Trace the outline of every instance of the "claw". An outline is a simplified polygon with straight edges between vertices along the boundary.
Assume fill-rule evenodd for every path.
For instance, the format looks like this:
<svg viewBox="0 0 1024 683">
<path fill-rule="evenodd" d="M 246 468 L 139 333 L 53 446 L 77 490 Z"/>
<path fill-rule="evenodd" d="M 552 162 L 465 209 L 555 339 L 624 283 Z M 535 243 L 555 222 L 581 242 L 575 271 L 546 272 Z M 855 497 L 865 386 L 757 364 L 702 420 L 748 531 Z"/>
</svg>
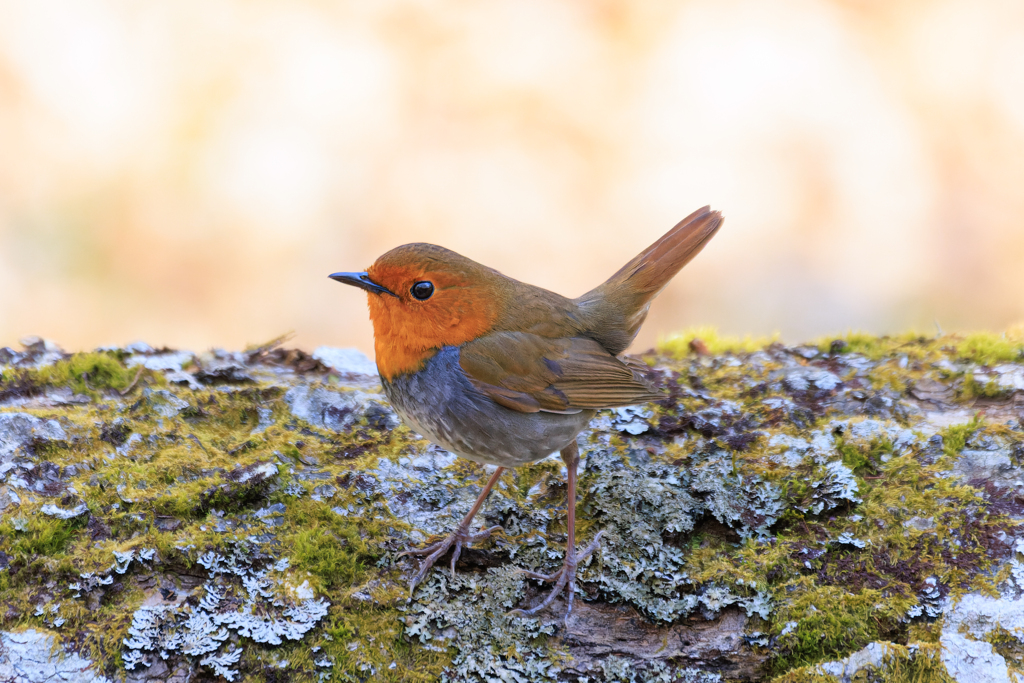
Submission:
<svg viewBox="0 0 1024 683">
<path fill-rule="evenodd" d="M 519 568 L 518 572 L 527 576 L 527 577 L 546 582 L 555 581 L 561 572 L 561 570 L 555 572 L 547 575 L 521 568 Z"/>
<path fill-rule="evenodd" d="M 423 579 L 432 566 L 454 545 L 454 549 L 450 567 L 454 579 L 455 573 L 455 566 L 463 547 L 477 541 L 487 539 L 495 532 L 504 530 L 499 526 L 494 526 L 472 534 L 460 525 L 453 533 L 443 540 L 423 548 L 411 548 L 398 554 L 397 557 L 410 556 L 426 556 L 416 574 L 410 582 L 410 597 L 416 587 Z"/>
<path fill-rule="evenodd" d="M 458 559 L 461 554 L 462 546 L 462 542 L 456 542 L 453 552 L 450 566 L 452 578 L 454 579 L 456 575 L 455 567 Z"/>
<path fill-rule="evenodd" d="M 578 555 L 571 544 L 567 549 L 567 553 L 562 568 L 551 574 L 547 575 L 527 570 L 519 570 L 528 577 L 555 584 L 545 599 L 539 604 L 529 609 L 515 609 L 509 612 L 508 616 L 532 616 L 547 607 L 565 590 L 567 594 L 567 609 L 563 620 L 567 623 L 572 610 L 576 585 L 576 571 L 578 563 L 589 557 L 599 546 L 604 531 L 600 531 L 589 545 Z"/>
<path fill-rule="evenodd" d="M 409 549 L 400 553 L 396 557 L 402 557 L 408 555 L 427 556 L 421 565 L 419 570 L 410 583 L 410 599 L 416 586 L 440 557 L 454 544 L 455 548 L 451 564 L 452 575 L 455 576 L 455 565 L 463 546 L 489 537 L 493 532 L 502 530 L 501 526 L 495 526 L 473 534 L 469 533 L 469 526 L 490 492 L 500 477 L 505 468 L 497 467 L 486 484 L 473 506 L 453 533 L 443 540 L 421 549 Z"/>
</svg>

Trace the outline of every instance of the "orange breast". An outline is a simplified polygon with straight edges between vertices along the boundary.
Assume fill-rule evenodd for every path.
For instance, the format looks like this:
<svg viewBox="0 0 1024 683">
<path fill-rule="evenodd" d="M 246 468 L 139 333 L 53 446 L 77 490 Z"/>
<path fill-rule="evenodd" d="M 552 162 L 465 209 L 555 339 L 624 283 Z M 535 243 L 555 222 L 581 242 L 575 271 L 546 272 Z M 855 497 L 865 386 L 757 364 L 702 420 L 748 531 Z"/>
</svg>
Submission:
<svg viewBox="0 0 1024 683">
<path fill-rule="evenodd" d="M 386 273 L 369 271 L 374 282 L 401 284 L 393 289 L 399 296 L 369 294 L 369 311 L 374 330 L 376 361 L 382 377 L 389 380 L 403 374 L 417 372 L 442 346 L 457 346 L 491 332 L 497 318 L 498 303 L 482 284 L 469 282 L 458 274 L 439 273 L 398 272 L 398 268 L 390 267 Z M 409 295 L 408 290 L 412 283 L 429 277 L 435 286 L 435 294 L 426 301 L 417 301 Z"/>
</svg>

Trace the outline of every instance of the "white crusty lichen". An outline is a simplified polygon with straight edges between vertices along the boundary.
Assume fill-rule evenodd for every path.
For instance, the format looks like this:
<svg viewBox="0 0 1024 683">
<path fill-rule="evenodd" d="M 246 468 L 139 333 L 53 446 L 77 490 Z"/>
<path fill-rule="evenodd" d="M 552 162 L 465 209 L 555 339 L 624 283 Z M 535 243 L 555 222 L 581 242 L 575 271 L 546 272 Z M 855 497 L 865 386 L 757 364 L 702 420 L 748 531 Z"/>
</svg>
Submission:
<svg viewBox="0 0 1024 683">
<path fill-rule="evenodd" d="M 839 460 L 825 463 L 815 474 L 810 486 L 812 491 L 809 504 L 797 508 L 801 511 L 816 515 L 846 503 L 860 504 L 861 500 L 857 497 L 858 485 L 853 471 Z"/>
<path fill-rule="evenodd" d="M 741 537 L 762 536 L 784 510 L 778 488 L 753 476 L 735 475 L 726 453 L 715 449 L 708 455 L 695 454 L 696 464 L 689 471 L 664 463 L 623 459 L 612 450 L 599 450 L 588 453 L 588 471 L 592 476 L 587 499 L 596 502 L 585 511 L 596 519 L 605 533 L 599 553 L 600 564 L 582 572 L 583 583 L 596 583 L 606 600 L 629 602 L 655 621 L 671 622 L 700 609 L 705 618 L 714 618 L 725 606 L 756 600 L 751 612 L 767 615 L 768 605 L 761 593 L 748 598 L 749 586 L 702 585 L 692 580 L 686 570 L 686 550 L 668 541 L 669 535 L 691 533 L 697 520 L 709 513 L 721 522 L 734 527 Z"/>
<path fill-rule="evenodd" d="M 580 513 L 604 532 L 599 551 L 580 566 L 577 579 L 584 600 L 597 593 L 604 601 L 630 603 L 654 621 L 671 622 L 698 611 L 709 620 L 732 604 L 765 618 L 771 613 L 771 596 L 738 579 L 733 586 L 721 582 L 703 583 L 692 580 L 686 570 L 688 549 L 672 540 L 692 532 L 698 520 L 708 514 L 736 528 L 738 534 L 752 539 L 765 533 L 785 507 L 776 486 L 753 476 L 735 476 L 726 470 L 726 452 L 715 450 L 698 458 L 697 475 L 668 463 L 653 460 L 645 453 L 623 454 L 608 447 L 586 452 L 585 493 L 579 500 Z M 501 524 L 505 535 L 495 540 L 517 566 L 546 573 L 558 569 L 564 556 L 563 536 L 551 532 L 561 526 L 562 520 L 551 508 L 551 501 L 564 494 L 556 475 L 543 474 L 522 499 L 495 491 L 482 513 L 488 524 Z M 446 477 L 426 475 L 419 485 L 417 500 L 445 494 Z M 425 630 L 423 614 L 417 619 L 407 621 L 406 636 L 422 639 L 439 628 Z M 477 591 L 489 591 L 499 575 L 492 572 L 472 580 Z M 450 593 L 465 585 L 461 578 L 443 584 Z M 428 584 L 417 590 L 415 606 L 427 599 Z M 473 643 L 461 637 L 452 644 L 460 651 Z M 508 603 L 506 610 L 521 605 Z"/>
<path fill-rule="evenodd" d="M 685 533 L 691 531 L 704 506 L 689 494 L 684 479 L 688 476 L 678 469 L 659 463 L 631 464 L 607 450 L 588 453 L 588 470 L 594 474 L 587 497 L 601 500 L 600 508 L 585 511 L 596 516 L 605 532 L 600 551 L 601 572 L 592 578 L 610 599 L 628 601 L 656 620 L 670 621 L 689 614 L 699 603 L 684 567 L 685 561 L 683 549 L 664 542 L 663 533 Z"/>
<path fill-rule="evenodd" d="M 245 638 L 257 643 L 278 645 L 287 640 L 299 640 L 327 614 L 329 604 L 325 599 L 313 597 L 294 598 L 300 591 L 291 587 L 280 574 L 289 566 L 283 559 L 271 565 L 266 557 L 239 544 L 227 555 L 211 551 L 199 556 L 198 564 L 206 568 L 210 578 L 203 586 L 203 593 L 195 604 L 153 605 L 140 607 L 134 614 L 122 658 L 127 669 L 133 670 L 140 664 L 150 666 L 149 655 L 154 654 L 165 660 L 176 655 L 184 655 L 211 669 L 218 675 L 232 681 L 239 673 L 230 667 L 241 658 L 242 649 L 223 650 L 228 639 Z"/>
<path fill-rule="evenodd" d="M 229 681 L 234 681 L 238 674 L 237 670 L 230 668 L 239 661 L 243 651 L 239 648 L 217 655 L 211 655 L 199 660 L 200 665 L 211 668 L 215 674 L 223 677 Z"/>
<path fill-rule="evenodd" d="M 405 634 L 427 647 L 442 649 L 453 647 L 457 653 L 441 681 L 555 681 L 560 670 L 557 655 L 551 649 L 536 645 L 539 639 L 554 633 L 555 626 L 538 618 L 524 618 L 507 614 L 519 605 L 524 595 L 524 577 L 514 565 L 489 570 L 484 578 L 470 573 L 452 576 L 448 572 L 434 571 L 417 590 L 415 598 L 405 609 Z"/>
<path fill-rule="evenodd" d="M 679 668 L 658 660 L 652 661 L 639 668 L 632 660 L 614 655 L 610 655 L 602 663 L 601 667 L 602 681 L 606 683 L 720 683 L 722 679 L 720 675 L 690 668 Z M 577 680 L 588 680 L 585 676 Z"/>
<path fill-rule="evenodd" d="M 506 565 L 488 570 L 485 575 L 462 574 L 453 577 L 447 572 L 433 572 L 417 590 L 415 598 L 405 608 L 405 634 L 425 647 L 440 650 L 452 648 L 456 653 L 451 664 L 441 675 L 441 683 L 507 681 L 518 683 L 539 683 L 562 680 L 598 680 L 637 683 L 719 683 L 721 676 L 654 660 L 638 665 L 633 660 L 613 656 L 606 658 L 600 667 L 601 679 L 565 674 L 572 660 L 564 645 L 548 640 L 562 625 L 561 619 L 530 618 L 509 615 L 510 611 L 521 604 L 524 594 L 524 578 L 515 566 Z"/>
<path fill-rule="evenodd" d="M 1020 378 L 1022 356 L 983 359 L 957 339 L 854 339 L 794 347 L 776 344 L 756 352 L 652 357 L 651 377 L 667 391 L 659 403 L 599 412 L 583 434 L 577 543 L 581 548 L 603 531 L 601 547 L 579 567 L 575 612 L 562 631 L 563 600 L 533 620 L 504 618 L 509 609 L 534 605 L 550 587 L 513 573 L 519 568 L 548 573 L 561 567 L 566 545 L 566 475 L 558 457 L 503 474 L 476 522 L 505 529 L 462 553 L 458 580 L 449 578 L 445 556 L 401 613 L 394 600 L 420 560 L 395 558 L 395 552 L 450 532 L 473 503 L 487 475 L 397 425 L 374 381 L 330 373 L 298 352 L 207 353 L 185 365 L 141 345 L 58 359 L 62 386 L 32 370 L 45 348 L 25 355 L 0 348 L 3 410 L 0 418 L 0 505 L 5 513 L 0 554 L 8 626 L 28 621 L 51 628 L 60 642 L 101 654 L 108 675 L 124 664 L 134 679 L 158 676 L 162 644 L 178 641 L 167 653 L 169 670 L 225 680 L 258 677 L 264 665 L 297 680 L 404 680 L 414 677 L 471 680 L 712 681 L 716 675 L 672 668 L 680 662 L 741 679 L 791 672 L 827 659 L 841 661 L 874 639 L 935 632 L 934 618 L 944 620 L 943 643 L 970 657 L 984 650 L 1004 656 L 1012 673 L 1020 642 L 1007 610 L 1019 616 L 1024 577 L 1020 532 L 1024 425 L 994 373 Z M 616 630 L 615 650 L 593 653 L 574 627 L 586 622 L 590 636 L 619 626 L 609 615 L 628 615 L 641 630 L 675 643 L 695 631 L 725 632 L 736 648 L 649 660 Z M 335 532 L 322 549 L 337 545 L 360 569 L 337 583 L 319 552 L 303 552 L 311 519 Z M 352 606 L 327 633 L 312 590 L 283 584 L 284 572 L 305 576 L 330 600 Z M 988 602 L 965 599 L 956 611 L 976 624 L 998 621 L 1000 630 L 961 634 L 949 605 L 964 590 L 978 591 Z M 228 532 L 275 550 L 273 559 L 232 547 Z M 96 544 L 119 551 L 110 569 L 94 565 Z M 86 362 L 112 370 L 117 383 L 76 370 Z M 143 542 L 160 549 L 173 563 L 132 545 Z M 270 563 L 291 553 L 296 569 Z M 89 396 L 72 396 L 69 382 L 89 389 Z M 151 362 L 125 364 L 125 352 Z M 396 633 L 399 616 L 411 644 Z M 125 616 L 136 632 L 123 634 Z"/>
</svg>

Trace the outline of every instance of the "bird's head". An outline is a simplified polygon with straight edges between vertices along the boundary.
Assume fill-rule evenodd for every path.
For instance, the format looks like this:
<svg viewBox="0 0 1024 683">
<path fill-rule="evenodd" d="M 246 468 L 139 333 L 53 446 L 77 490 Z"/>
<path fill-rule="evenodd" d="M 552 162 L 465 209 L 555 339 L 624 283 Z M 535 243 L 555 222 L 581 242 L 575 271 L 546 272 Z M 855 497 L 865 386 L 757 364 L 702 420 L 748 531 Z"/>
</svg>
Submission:
<svg viewBox="0 0 1024 683">
<path fill-rule="evenodd" d="M 368 295 L 369 311 L 374 330 L 376 359 L 380 374 L 386 379 L 417 370 L 442 346 L 457 346 L 486 334 L 493 329 L 503 299 L 505 278 L 499 273 L 445 248 L 428 244 L 417 243 L 400 246 L 384 254 L 365 272 L 337 273 L 330 275 L 332 279 L 364 289 Z"/>
</svg>

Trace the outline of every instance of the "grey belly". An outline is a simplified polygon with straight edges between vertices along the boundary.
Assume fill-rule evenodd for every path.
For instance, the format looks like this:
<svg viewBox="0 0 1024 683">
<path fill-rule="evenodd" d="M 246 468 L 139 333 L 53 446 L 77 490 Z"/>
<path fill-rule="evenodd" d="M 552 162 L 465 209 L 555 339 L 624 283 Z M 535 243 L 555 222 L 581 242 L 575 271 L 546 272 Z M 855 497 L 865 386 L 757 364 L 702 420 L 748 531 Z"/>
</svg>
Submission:
<svg viewBox="0 0 1024 683">
<path fill-rule="evenodd" d="M 458 347 L 445 347 L 429 360 L 423 371 L 382 382 L 385 392 L 396 411 L 407 425 L 443 448 L 463 457 L 485 464 L 512 467 L 540 460 L 570 444 L 593 416 L 594 410 L 584 410 L 577 414 L 535 413 L 522 413 L 504 408 L 474 388 L 460 368 Z"/>
</svg>

